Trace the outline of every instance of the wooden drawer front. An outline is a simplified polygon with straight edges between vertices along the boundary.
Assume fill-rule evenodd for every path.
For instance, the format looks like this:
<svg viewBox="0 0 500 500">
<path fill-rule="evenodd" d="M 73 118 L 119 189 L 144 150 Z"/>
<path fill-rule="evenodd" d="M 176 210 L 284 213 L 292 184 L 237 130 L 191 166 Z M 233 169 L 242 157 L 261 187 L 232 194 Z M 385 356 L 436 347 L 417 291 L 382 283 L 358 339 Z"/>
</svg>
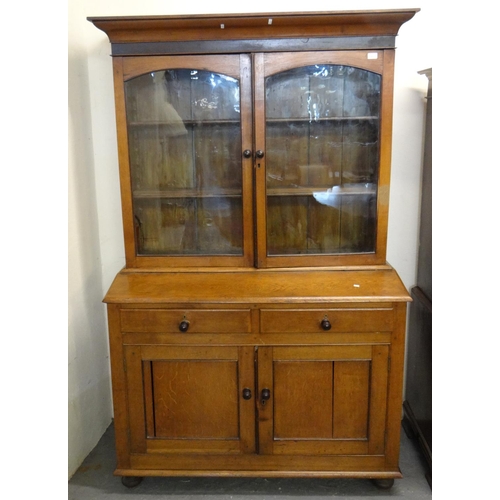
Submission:
<svg viewBox="0 0 500 500">
<path fill-rule="evenodd" d="M 280 310 L 261 310 L 261 333 L 281 332 L 300 333 L 357 332 L 368 332 L 391 331 L 393 327 L 393 310 L 389 308 L 385 309 L 350 309 Z M 328 330 L 324 330 L 321 325 L 326 316 L 332 327 Z"/>
<path fill-rule="evenodd" d="M 179 326 L 184 319 L 189 322 L 188 330 L 184 333 L 251 333 L 251 316 L 249 310 L 211 310 L 133 309 L 121 309 L 121 332 L 142 332 L 165 333 L 182 333 Z"/>
</svg>

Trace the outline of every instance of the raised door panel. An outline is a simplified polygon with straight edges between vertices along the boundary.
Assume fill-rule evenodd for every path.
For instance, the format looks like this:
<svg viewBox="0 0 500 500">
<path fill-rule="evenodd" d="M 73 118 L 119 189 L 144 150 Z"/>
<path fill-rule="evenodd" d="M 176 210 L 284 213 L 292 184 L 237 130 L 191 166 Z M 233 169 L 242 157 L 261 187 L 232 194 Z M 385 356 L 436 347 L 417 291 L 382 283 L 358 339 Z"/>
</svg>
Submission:
<svg viewBox="0 0 500 500">
<path fill-rule="evenodd" d="M 128 392 L 128 402 L 131 426 L 131 453 L 225 453 L 236 454 L 252 452 L 255 448 L 254 401 L 243 397 L 244 390 L 248 388 L 253 392 L 254 384 L 254 352 L 252 348 L 238 347 L 160 346 L 124 346 Z"/>
<path fill-rule="evenodd" d="M 269 454 L 337 455 L 342 454 L 383 454 L 384 447 L 387 395 L 388 345 L 369 346 L 347 346 L 271 347 L 259 348 L 258 360 L 259 364 L 259 421 L 260 451 Z M 262 398 L 262 391 L 270 387 L 270 397 L 267 401 Z"/>
</svg>

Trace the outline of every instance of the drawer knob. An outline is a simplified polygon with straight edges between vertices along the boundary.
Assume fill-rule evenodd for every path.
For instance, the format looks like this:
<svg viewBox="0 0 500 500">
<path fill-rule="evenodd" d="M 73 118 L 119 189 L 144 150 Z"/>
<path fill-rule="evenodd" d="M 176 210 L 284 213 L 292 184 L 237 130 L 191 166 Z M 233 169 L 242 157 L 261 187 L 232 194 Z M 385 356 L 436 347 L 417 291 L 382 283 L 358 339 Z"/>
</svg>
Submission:
<svg viewBox="0 0 500 500">
<path fill-rule="evenodd" d="M 266 404 L 266 401 L 270 399 L 271 393 L 269 389 L 265 388 L 261 390 L 261 404 L 264 405 Z"/>
<path fill-rule="evenodd" d="M 326 315 L 321 322 L 321 326 L 324 331 L 327 331 L 331 329 L 331 324 L 328 319 Z"/>
<path fill-rule="evenodd" d="M 250 400 L 252 396 L 252 393 L 250 389 L 248 388 L 244 388 L 242 392 L 243 399 L 248 400 Z"/>
<path fill-rule="evenodd" d="M 185 319 L 184 319 L 180 322 L 179 326 L 179 330 L 182 332 L 186 332 L 188 330 L 190 322 Z"/>
</svg>

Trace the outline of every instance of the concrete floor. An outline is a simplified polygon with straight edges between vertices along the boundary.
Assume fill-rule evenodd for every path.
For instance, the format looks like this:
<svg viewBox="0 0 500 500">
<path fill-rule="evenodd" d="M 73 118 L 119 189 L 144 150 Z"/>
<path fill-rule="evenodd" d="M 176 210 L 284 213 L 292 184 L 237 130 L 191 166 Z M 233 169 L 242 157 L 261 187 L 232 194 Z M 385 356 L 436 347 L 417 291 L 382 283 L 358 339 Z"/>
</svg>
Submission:
<svg viewBox="0 0 500 500">
<path fill-rule="evenodd" d="M 265 499 L 296 500 L 300 498 L 325 499 L 332 497 L 348 498 L 352 500 L 359 500 L 369 497 L 375 497 L 379 499 L 400 498 L 411 500 L 430 499 L 432 495 L 431 489 L 425 477 L 427 470 L 425 462 L 415 442 L 410 440 L 402 430 L 401 443 L 400 468 L 404 477 L 395 481 L 394 486 L 389 490 L 380 490 L 369 480 L 347 479 L 299 479 L 228 478 L 145 478 L 137 487 L 129 489 L 122 485 L 120 477 L 113 476 L 115 464 L 114 441 L 114 430 L 112 424 L 69 482 L 69 493 L 68 500 L 115 500 L 127 498 L 139 500 L 154 500 L 170 496 L 180 500 L 204 500 L 216 497 L 221 500 L 250 500 Z"/>
</svg>

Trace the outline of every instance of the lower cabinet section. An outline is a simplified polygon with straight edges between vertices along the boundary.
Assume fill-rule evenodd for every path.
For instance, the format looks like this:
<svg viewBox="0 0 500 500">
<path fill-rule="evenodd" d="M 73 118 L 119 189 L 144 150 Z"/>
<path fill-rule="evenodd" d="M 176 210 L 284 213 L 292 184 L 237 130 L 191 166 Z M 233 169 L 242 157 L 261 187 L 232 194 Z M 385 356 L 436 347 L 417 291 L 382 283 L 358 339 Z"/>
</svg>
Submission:
<svg viewBox="0 0 500 500">
<path fill-rule="evenodd" d="M 274 347 L 200 346 L 124 346 L 130 426 L 130 449 L 132 453 L 146 453 L 241 454 L 257 452 L 267 455 L 382 455 L 384 450 L 388 379 L 388 345 L 296 346 Z M 170 463 L 175 463 L 175 458 L 169 457 Z"/>
<path fill-rule="evenodd" d="M 187 475 L 287 477 L 359 477 L 385 479 L 401 477 L 398 464 L 402 398 L 402 388 L 406 302 L 377 299 L 372 301 L 346 300 L 333 303 L 308 302 L 287 304 L 281 299 L 278 304 L 250 302 L 227 303 L 223 301 L 195 304 L 138 300 L 108 304 L 117 456 L 116 474 L 124 476 Z"/>
</svg>

